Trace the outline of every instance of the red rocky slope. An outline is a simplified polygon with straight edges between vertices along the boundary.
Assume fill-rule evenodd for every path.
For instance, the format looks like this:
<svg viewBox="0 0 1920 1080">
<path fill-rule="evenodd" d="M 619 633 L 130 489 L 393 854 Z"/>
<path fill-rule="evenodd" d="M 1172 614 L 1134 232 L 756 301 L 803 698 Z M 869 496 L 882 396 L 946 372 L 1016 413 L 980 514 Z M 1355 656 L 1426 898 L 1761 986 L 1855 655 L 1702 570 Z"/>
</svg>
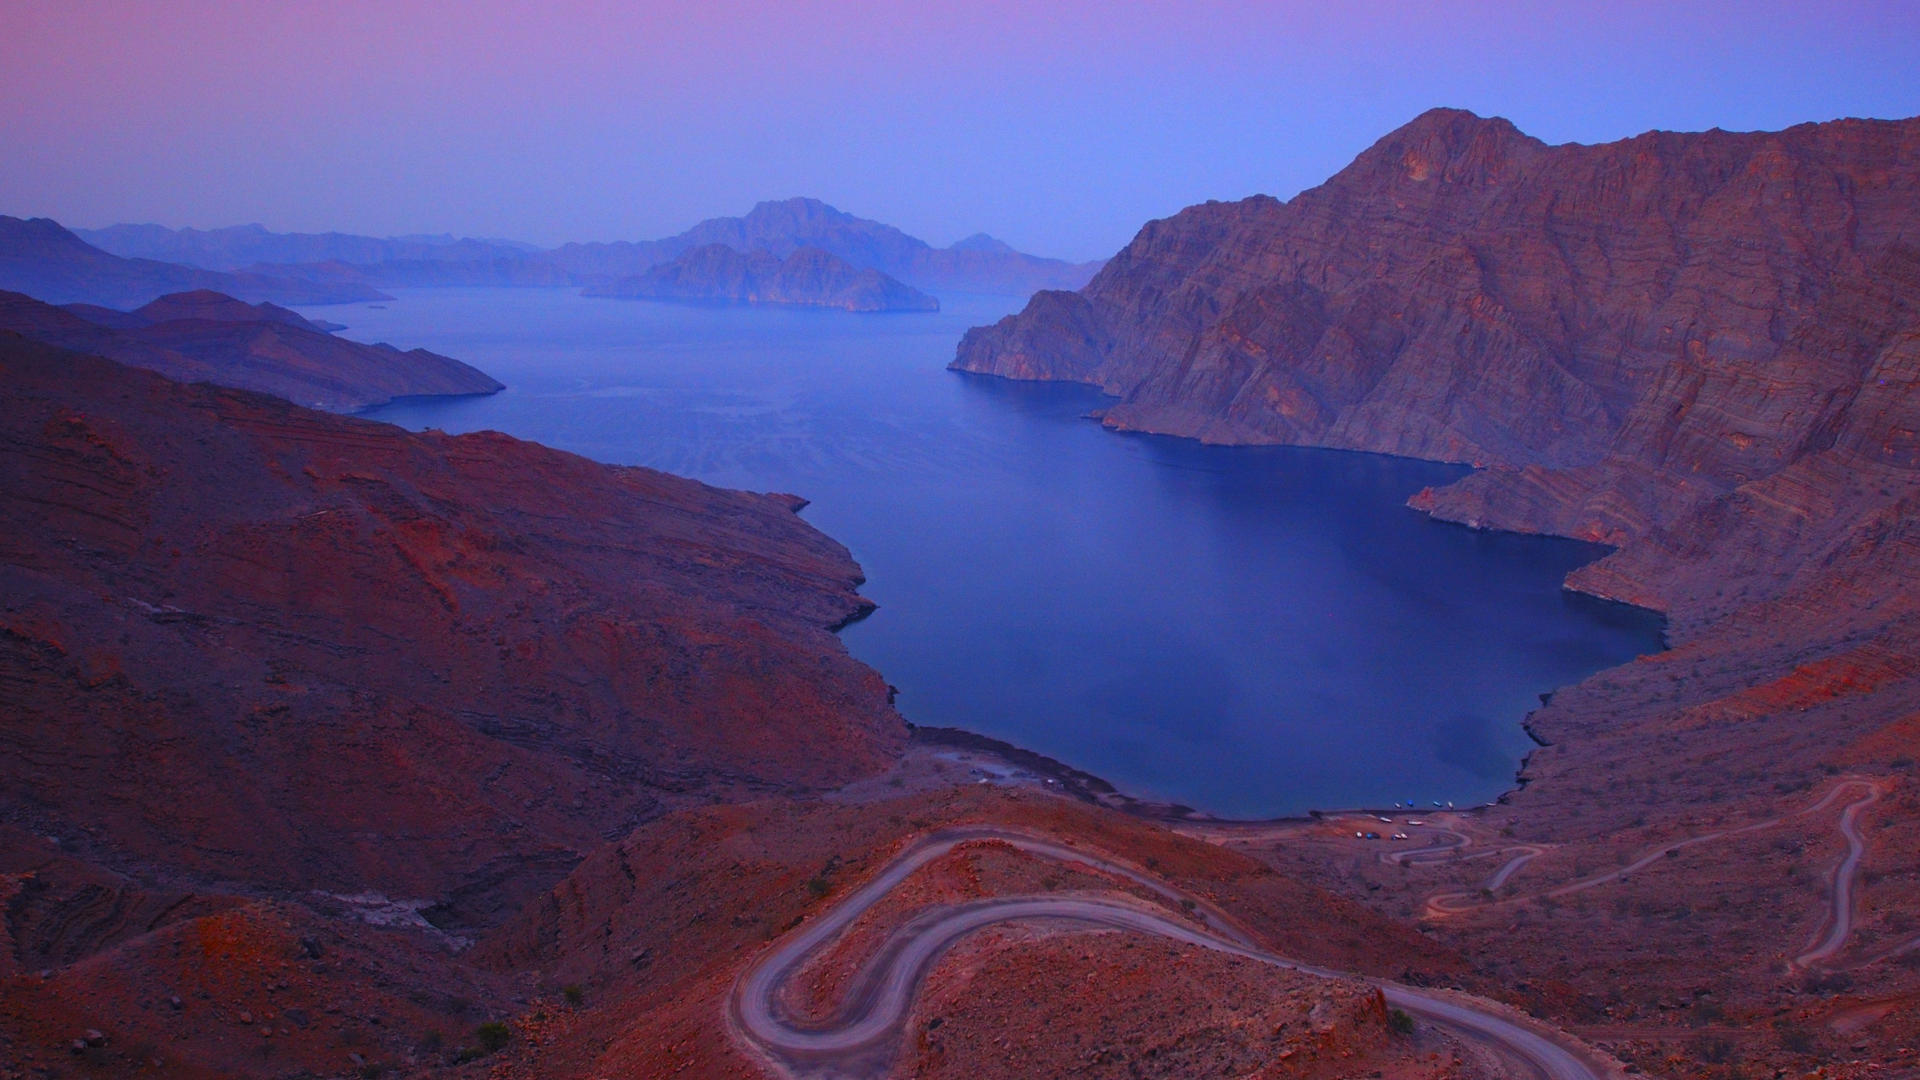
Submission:
<svg viewBox="0 0 1920 1080">
<path fill-rule="evenodd" d="M 274 394 L 300 404 L 337 411 L 355 411 L 407 396 L 487 394 L 503 389 L 500 383 L 466 363 L 421 349 L 402 351 L 386 344 L 367 345 L 336 337 L 291 311 L 266 303 L 251 305 L 217 292 L 202 290 L 163 296 L 129 313 L 81 304 L 55 307 L 22 294 L 0 291 L 0 330 L 8 330 L 45 343 L 107 357 L 185 381 L 204 381 Z"/>
<path fill-rule="evenodd" d="M 722 490 L 648 470 L 610 467 L 492 433 L 452 437 L 316 413 L 253 393 L 174 383 L 147 372 L 5 336 L 0 338 L 0 666 L 0 819 L 82 860 L 162 889 L 228 882 L 228 888 L 373 893 L 434 906 L 439 922 L 479 923 L 558 879 L 581 854 L 671 805 L 721 794 L 834 786 L 888 763 L 904 737 L 878 675 L 851 659 L 828 629 L 864 611 L 858 569 L 843 548 L 795 518 L 791 499 Z"/>
<path fill-rule="evenodd" d="M 1500 121 L 1438 109 L 1386 137 L 1327 183 L 1284 203 L 1265 197 L 1198 207 L 1150 225 L 1080 294 L 1043 294 L 1022 314 L 968 335 L 953 366 L 974 372 L 1094 382 L 1120 396 L 1108 423 L 1228 442 L 1309 443 L 1480 463 L 1551 468 L 1565 487 L 1531 511 L 1514 505 L 1500 523 L 1619 537 L 1670 517 L 1675 504 L 1772 473 L 1865 418 L 1849 407 L 1901 340 L 1920 328 L 1913 305 L 1920 223 L 1920 122 L 1841 121 L 1771 133 L 1652 134 L 1603 146 L 1546 146 Z"/>
</svg>

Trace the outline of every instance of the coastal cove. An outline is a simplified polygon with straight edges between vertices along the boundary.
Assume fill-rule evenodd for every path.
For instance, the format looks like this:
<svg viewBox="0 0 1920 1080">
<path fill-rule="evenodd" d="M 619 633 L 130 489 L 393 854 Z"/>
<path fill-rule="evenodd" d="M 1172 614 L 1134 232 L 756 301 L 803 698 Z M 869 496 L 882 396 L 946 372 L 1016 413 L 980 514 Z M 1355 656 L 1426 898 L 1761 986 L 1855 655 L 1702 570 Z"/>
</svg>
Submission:
<svg viewBox="0 0 1920 1080">
<path fill-rule="evenodd" d="M 341 336 L 457 355 L 508 385 L 493 397 L 395 402 L 364 415 L 411 428 L 495 429 L 612 463 L 650 466 L 730 487 L 795 493 L 811 501 L 805 518 L 847 546 L 864 568 L 877 612 L 841 632 L 849 649 L 899 688 L 898 708 L 914 724 L 978 731 L 1107 779 L 1132 796 L 1185 804 L 1221 817 L 1269 817 L 1325 807 L 1487 800 L 1508 789 L 1530 742 L 1520 725 L 1543 693 L 1660 647 L 1659 616 L 1563 591 L 1562 578 L 1606 549 L 1566 540 L 1474 531 L 1433 521 L 1404 506 L 1413 492 L 1463 476 L 1462 467 L 1366 454 L 1281 447 L 1215 447 L 1173 438 L 1114 434 L 1085 418 L 1108 399 L 1081 385 L 1020 383 L 944 370 L 963 331 L 1018 309 L 1021 298 L 942 296 L 942 312 L 874 315 L 782 308 L 692 306 L 579 297 L 573 289 L 401 289 L 385 306 L 331 306 L 318 313 L 348 326 Z"/>
</svg>

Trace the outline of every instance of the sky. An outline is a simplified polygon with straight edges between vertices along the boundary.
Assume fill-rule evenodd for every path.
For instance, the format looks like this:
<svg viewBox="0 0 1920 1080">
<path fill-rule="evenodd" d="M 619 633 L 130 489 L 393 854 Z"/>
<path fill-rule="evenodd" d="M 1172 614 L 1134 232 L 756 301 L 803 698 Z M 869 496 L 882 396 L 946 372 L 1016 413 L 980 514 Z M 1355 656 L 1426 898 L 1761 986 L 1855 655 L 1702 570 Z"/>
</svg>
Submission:
<svg viewBox="0 0 1920 1080">
<path fill-rule="evenodd" d="M 1215 2 L 1137 3 L 1125 0 L 848 2 L 391 0 L 360 2 L 0 0 L 0 212 L 91 228 L 124 220 L 203 228 L 257 221 L 280 231 L 445 232 L 542 242 L 656 238 L 766 199 L 808 194 L 940 244 L 983 230 L 1029 252 L 1080 259 L 1111 255 L 1147 221 L 1203 200 L 1292 194 L 1321 182 L 1379 137 L 1434 105 L 1504 116 L 1547 142 L 1603 142 L 1650 130 L 1769 129 L 1844 116 L 1920 115 L 1920 2 L 1722 3 Z"/>
</svg>

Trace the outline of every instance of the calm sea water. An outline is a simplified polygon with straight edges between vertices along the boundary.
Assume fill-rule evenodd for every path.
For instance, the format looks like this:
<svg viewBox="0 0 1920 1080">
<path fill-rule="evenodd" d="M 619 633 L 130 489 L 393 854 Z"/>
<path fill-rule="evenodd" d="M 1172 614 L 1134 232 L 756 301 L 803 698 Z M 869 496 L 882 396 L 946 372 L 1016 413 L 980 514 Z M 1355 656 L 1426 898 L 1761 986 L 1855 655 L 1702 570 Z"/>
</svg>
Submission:
<svg viewBox="0 0 1920 1080">
<path fill-rule="evenodd" d="M 961 332 L 1018 307 L 1010 298 L 949 298 L 939 315 L 871 315 L 582 299 L 564 290 L 409 290 L 384 307 L 327 307 L 314 315 L 351 324 L 344 337 L 434 349 L 472 362 L 510 386 L 494 398 L 395 404 L 372 415 L 398 424 L 458 431 L 493 428 L 611 462 L 653 466 L 726 486 L 796 492 L 814 501 L 805 518 L 846 544 L 865 567 L 877 613 L 843 632 L 848 647 L 900 688 L 899 708 L 914 723 L 960 727 L 1011 741 L 1112 780 L 1126 791 L 1241 817 L 1409 799 L 1480 802 L 1506 790 L 1529 743 L 1519 724 L 1541 693 L 1660 646 L 1656 616 L 1563 593 L 1562 576 L 1604 550 L 1568 541 L 1479 533 L 1435 523 L 1403 507 L 1414 490 L 1462 475 L 1460 468 L 1363 454 L 1283 448 L 1214 448 L 1174 439 L 1109 433 L 1083 417 L 1103 400 L 1089 388 L 1015 383 L 944 371 Z"/>
</svg>

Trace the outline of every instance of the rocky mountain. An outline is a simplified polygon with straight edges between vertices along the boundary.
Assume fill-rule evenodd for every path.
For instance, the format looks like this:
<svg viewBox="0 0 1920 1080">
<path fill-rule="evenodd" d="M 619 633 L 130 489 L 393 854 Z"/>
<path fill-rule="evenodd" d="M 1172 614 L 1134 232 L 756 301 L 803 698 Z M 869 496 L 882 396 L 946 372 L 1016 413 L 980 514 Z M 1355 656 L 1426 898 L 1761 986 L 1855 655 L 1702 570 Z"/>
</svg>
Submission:
<svg viewBox="0 0 1920 1080">
<path fill-rule="evenodd" d="M 1043 293 L 1022 314 L 968 334 L 953 365 L 959 370 L 1094 382 L 1118 397 L 1107 423 L 1231 443 L 1306 442 L 1494 466 L 1435 503 L 1473 496 L 1486 507 L 1480 522 L 1622 542 L 1675 519 L 1687 505 L 1728 494 L 1824 449 L 1869 416 L 1892 461 L 1909 456 L 1894 433 L 1903 397 L 1881 391 L 1917 325 L 1912 291 L 1919 254 L 1920 122 L 1839 121 L 1773 133 L 1652 134 L 1606 146 L 1546 146 L 1500 121 L 1440 109 L 1388 136 L 1327 183 L 1285 203 L 1266 198 L 1197 207 L 1147 227 L 1082 294 Z"/>
<path fill-rule="evenodd" d="M 492 433 L 452 437 L 313 412 L 261 394 L 169 381 L 156 374 L 9 336 L 0 339 L 0 506 L 5 604 L 0 660 L 9 705 L 0 728 L 0 822 L 63 838 L 68 856 L 150 881 L 228 883 L 420 899 L 442 906 L 441 922 L 471 921 L 555 881 L 586 851 L 670 806 L 717 795 L 831 786 L 882 766 L 905 737 L 879 677 L 849 657 L 830 630 L 870 606 L 853 591 L 861 576 L 845 550 L 795 517 L 795 499 L 722 490 L 646 469 L 610 467 Z"/>
<path fill-rule="evenodd" d="M 1022 313 L 966 335 L 952 367 L 964 371 L 1095 383 L 1119 399 L 1104 414 L 1108 426 L 1236 443 L 1301 443 L 1469 462 L 1483 469 L 1414 503 L 1440 517 L 1477 526 L 1564 534 L 1621 546 L 1621 551 L 1573 575 L 1576 587 L 1668 611 L 1674 640 L 1748 672 L 1759 654 L 1779 663 L 1864 640 L 1920 666 L 1907 587 L 1920 562 L 1907 536 L 1920 474 L 1920 120 L 1813 123 L 1774 133 L 1653 133 L 1602 146 L 1546 146 L 1501 120 L 1436 109 L 1384 138 L 1326 183 L 1285 202 L 1265 197 L 1199 206 L 1148 225 L 1081 293 L 1041 292 Z M 1877 683 L 1888 704 L 1914 695 L 1911 679 Z M 1853 723 L 1891 720 L 1853 701 Z M 1567 707 L 1558 701 L 1538 721 L 1550 730 Z"/>
<path fill-rule="evenodd" d="M 1079 839 L 1180 882 L 1307 960 L 1348 969 L 1471 978 L 1459 957 L 1363 909 L 1202 842 L 1041 789 L 1007 790 L 956 775 L 952 749 L 911 749 L 882 678 L 850 657 L 832 631 L 870 609 L 847 551 L 797 518 L 798 498 L 721 490 L 647 469 L 607 466 L 493 433 L 447 436 L 310 411 L 262 394 L 196 385 L 0 332 L 0 789 L 0 1063 L 19 1073 L 186 1076 L 410 1071 L 418 1076 L 508 1067 L 517 1075 L 752 1075 L 754 1058 L 726 1034 L 730 988 L 768 940 L 826 913 L 917 830 L 992 826 Z M 1378 991 L 1362 981 L 1297 975 L 1186 945 L 1109 934 L 1072 935 L 1037 953 L 1021 935 L 983 935 L 994 994 L 967 994 L 976 957 L 932 971 L 929 985 L 952 1000 L 964 1071 L 975 1029 L 1127 1043 L 1129 1058 L 1200 1055 L 1249 1066 L 1278 1053 L 1328 1075 L 1355 1067 L 1417 1068 L 1420 1057 L 1468 1050 L 1445 1034 L 1414 1046 L 1392 1032 Z M 888 930 L 930 902 L 988 902 L 1000 894 L 1123 889 L 1126 877 L 1061 867 L 983 840 L 935 862 L 918 896 L 879 915 Z M 127 314 L 128 325 L 185 312 L 236 325 L 292 325 L 214 297 L 190 295 Z M 1152 895 L 1168 918 L 1191 917 L 1174 895 Z M 1171 1000 L 1150 972 L 1186 972 Z M 838 979 L 809 981 L 821 1001 L 842 992 Z M 852 961 L 877 938 L 850 934 Z M 1070 1065 L 1066 1038 L 1048 1060 Z"/>
<path fill-rule="evenodd" d="M 587 296 L 823 307 L 862 312 L 938 311 L 938 300 L 877 271 L 860 268 L 817 248 L 801 248 L 782 258 L 762 248 L 746 252 L 718 243 L 698 247 L 645 273 L 585 292 Z"/>
<path fill-rule="evenodd" d="M 569 244 L 549 253 L 555 263 L 586 279 L 625 278 L 704 246 L 719 244 L 741 251 L 765 250 L 783 258 L 805 248 L 817 248 L 861 268 L 873 269 L 921 289 L 1014 294 L 1027 293 L 1040 288 L 1075 288 L 1091 277 L 1099 264 L 1077 264 L 1022 254 L 996 241 L 983 247 L 978 236 L 941 250 L 892 226 L 850 215 L 816 199 L 793 198 L 759 203 L 745 216 L 709 219 L 676 236 L 649 242 L 605 244 Z"/>
<path fill-rule="evenodd" d="M 118 225 L 80 233 L 85 239 L 121 256 L 158 259 L 270 278 L 293 278 L 340 290 L 459 285 L 520 286 L 586 285 L 605 289 L 703 247 L 718 244 L 744 252 L 765 250 L 783 259 L 806 247 L 822 250 L 862 269 L 871 269 L 922 289 L 1021 295 L 1045 288 L 1078 288 L 1100 267 L 1028 255 L 981 233 L 939 249 L 894 227 L 848 214 L 815 199 L 797 198 L 759 204 L 745 216 L 708 219 L 673 237 L 637 242 L 571 243 L 548 251 L 515 242 L 432 236 L 380 238 L 342 234 L 277 234 L 254 225 L 211 230 L 169 229 L 153 225 Z"/>
<path fill-rule="evenodd" d="M 504 387 L 468 364 L 421 349 L 403 351 L 386 344 L 364 345 L 339 338 L 293 312 L 270 304 L 251 305 L 220 293 L 204 290 L 164 296 L 128 313 L 83 304 L 55 307 L 18 293 L 0 292 L 0 328 L 43 343 L 104 356 L 184 381 L 207 382 L 268 393 L 309 406 L 342 412 L 357 411 L 404 396 L 490 394 Z"/>
<path fill-rule="evenodd" d="M 251 301 L 270 301 L 282 304 L 327 304 L 389 299 L 384 293 L 360 283 L 314 281 L 295 274 L 253 271 L 229 273 L 141 258 L 123 258 L 92 246 L 52 220 L 0 217 L 0 289 L 26 293 L 53 303 L 80 302 L 116 308 L 134 307 L 164 294 L 203 289 L 214 290 Z"/>
<path fill-rule="evenodd" d="M 881 223 L 846 213 L 810 197 L 761 203 L 742 217 L 713 217 L 680 234 L 654 240 L 564 244 L 550 251 L 508 240 L 475 240 L 450 236 L 358 236 L 346 233 L 272 233 L 254 224 L 225 229 L 166 229 L 157 225 L 120 225 L 80 232 L 84 239 L 120 256 L 171 261 L 270 279 L 297 279 L 337 290 L 480 284 L 543 286 L 574 284 L 607 288 L 714 243 L 743 252 L 762 250 L 783 258 L 810 247 L 926 290 L 1026 294 L 1038 288 L 1080 288 L 1101 265 L 1028 256 L 982 232 L 942 249 Z"/>
</svg>

